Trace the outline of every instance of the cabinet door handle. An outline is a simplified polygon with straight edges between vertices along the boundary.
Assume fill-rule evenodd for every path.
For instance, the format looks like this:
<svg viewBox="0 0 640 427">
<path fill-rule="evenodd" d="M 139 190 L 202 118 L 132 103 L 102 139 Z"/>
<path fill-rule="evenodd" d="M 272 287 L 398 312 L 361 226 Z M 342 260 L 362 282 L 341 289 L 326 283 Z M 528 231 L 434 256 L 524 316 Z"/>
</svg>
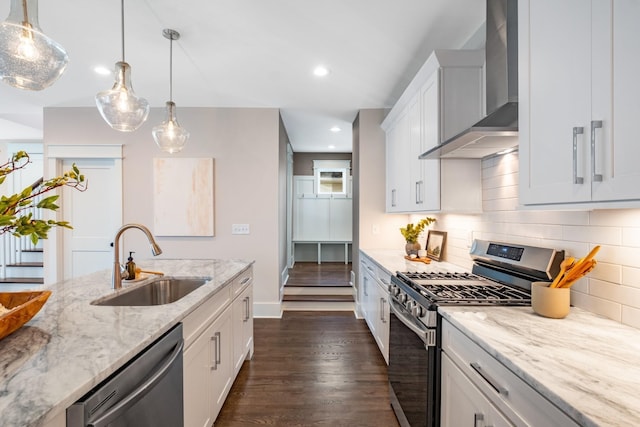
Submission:
<svg viewBox="0 0 640 427">
<path fill-rule="evenodd" d="M 251 278 L 250 276 L 246 277 L 239 283 L 242 285 L 246 284 Z"/>
<path fill-rule="evenodd" d="M 396 207 L 396 189 L 392 189 L 391 192 L 391 205 L 392 207 Z"/>
<path fill-rule="evenodd" d="M 591 121 L 591 162 L 592 178 L 592 182 L 599 182 L 603 181 L 603 176 L 596 173 L 596 129 L 601 129 L 603 126 L 603 122 L 600 120 L 596 121 Z"/>
<path fill-rule="evenodd" d="M 244 320 L 242 321 L 246 322 L 250 319 L 251 315 L 250 314 L 250 299 L 251 298 L 247 297 L 245 299 L 246 312 L 246 316 Z"/>
<path fill-rule="evenodd" d="M 215 335 L 217 337 L 216 342 L 216 353 L 215 351 L 216 358 L 215 363 L 216 361 L 216 368 L 220 363 L 221 365 L 221 332 L 216 332 Z"/>
<path fill-rule="evenodd" d="M 384 307 L 386 302 L 385 298 L 380 298 L 381 306 L 381 311 L 380 316 L 381 320 L 383 323 L 387 323 L 387 322 L 384 315 Z"/>
<path fill-rule="evenodd" d="M 211 366 L 211 370 L 217 370 L 218 360 L 218 341 L 219 333 L 217 332 L 212 336 L 211 337 L 211 341 L 213 349 L 212 353 L 213 353 L 212 361 Z"/>
<path fill-rule="evenodd" d="M 424 201 L 422 197 L 422 190 L 423 182 L 422 180 L 420 181 L 416 181 L 415 186 L 416 193 L 415 202 L 417 204 L 422 204 Z"/>
<path fill-rule="evenodd" d="M 473 361 L 470 365 L 493 389 L 500 394 L 507 396 L 508 394 L 508 390 L 502 386 L 488 374 L 487 374 L 479 364 Z"/>
<path fill-rule="evenodd" d="M 480 423 L 484 421 L 484 415 L 481 413 L 474 413 L 474 422 L 473 427 L 482 427 L 482 424 L 479 425 L 478 423 Z"/>
<path fill-rule="evenodd" d="M 577 168 L 578 158 L 577 135 L 584 133 L 584 127 L 573 127 L 573 184 L 584 184 L 584 178 L 577 175 L 578 173 Z"/>
</svg>

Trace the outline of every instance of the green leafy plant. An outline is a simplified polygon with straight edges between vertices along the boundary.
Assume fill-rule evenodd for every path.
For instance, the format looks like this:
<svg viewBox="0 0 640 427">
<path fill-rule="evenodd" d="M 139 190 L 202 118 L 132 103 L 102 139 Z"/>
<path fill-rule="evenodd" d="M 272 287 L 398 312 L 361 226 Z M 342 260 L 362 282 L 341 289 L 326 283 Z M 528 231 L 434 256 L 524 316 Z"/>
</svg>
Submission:
<svg viewBox="0 0 640 427">
<path fill-rule="evenodd" d="M 426 217 L 418 222 L 417 224 L 410 223 L 405 227 L 401 227 L 400 231 L 404 237 L 407 243 L 416 243 L 418 238 L 425 228 L 432 223 L 436 222 L 436 219 L 431 217 Z"/>
<path fill-rule="evenodd" d="M 87 182 L 74 163 L 71 170 L 65 172 L 60 176 L 46 180 L 41 179 L 32 186 L 26 187 L 22 192 L 7 196 L 0 196 L 0 235 L 11 232 L 15 237 L 29 236 L 34 245 L 41 239 L 46 239 L 48 231 L 55 226 L 67 228 L 73 228 L 67 221 L 46 220 L 34 218 L 32 212 L 24 212 L 34 207 L 55 211 L 60 207 L 55 204 L 60 195 L 53 195 L 43 198 L 36 202 L 37 198 L 41 195 L 63 186 L 70 187 L 82 191 L 87 190 Z M 25 168 L 30 162 L 29 155 L 22 150 L 13 155 L 11 159 L 5 163 L 0 165 L 0 185 L 4 182 L 7 176 L 16 171 Z"/>
</svg>

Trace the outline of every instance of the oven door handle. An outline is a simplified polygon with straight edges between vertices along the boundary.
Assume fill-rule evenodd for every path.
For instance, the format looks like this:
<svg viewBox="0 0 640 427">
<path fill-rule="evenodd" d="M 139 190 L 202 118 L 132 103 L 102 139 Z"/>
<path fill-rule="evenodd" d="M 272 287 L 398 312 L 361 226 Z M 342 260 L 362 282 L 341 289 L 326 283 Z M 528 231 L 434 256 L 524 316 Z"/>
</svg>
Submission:
<svg viewBox="0 0 640 427">
<path fill-rule="evenodd" d="M 401 322 L 413 332 L 427 345 L 431 345 L 429 338 L 431 330 L 427 328 L 421 328 L 413 318 L 405 314 L 405 310 L 403 306 L 394 301 L 393 299 L 389 298 L 389 305 L 391 310 Z"/>
</svg>

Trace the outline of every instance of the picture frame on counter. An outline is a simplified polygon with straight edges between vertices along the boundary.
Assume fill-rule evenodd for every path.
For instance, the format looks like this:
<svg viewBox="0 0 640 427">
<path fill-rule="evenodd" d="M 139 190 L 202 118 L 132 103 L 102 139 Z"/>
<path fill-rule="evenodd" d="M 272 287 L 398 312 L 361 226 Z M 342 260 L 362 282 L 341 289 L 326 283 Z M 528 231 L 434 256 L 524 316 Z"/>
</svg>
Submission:
<svg viewBox="0 0 640 427">
<path fill-rule="evenodd" d="M 439 231 L 429 230 L 427 237 L 426 248 L 427 253 L 427 257 L 436 261 L 441 261 L 446 240 L 447 232 Z"/>
</svg>

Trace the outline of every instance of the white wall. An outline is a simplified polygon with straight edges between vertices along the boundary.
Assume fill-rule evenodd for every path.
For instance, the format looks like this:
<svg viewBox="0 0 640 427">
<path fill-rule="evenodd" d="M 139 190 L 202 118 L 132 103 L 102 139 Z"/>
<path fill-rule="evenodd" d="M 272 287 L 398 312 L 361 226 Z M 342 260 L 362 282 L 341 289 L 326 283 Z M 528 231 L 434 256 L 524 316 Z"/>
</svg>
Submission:
<svg viewBox="0 0 640 427">
<path fill-rule="evenodd" d="M 191 132 L 191 138 L 183 151 L 173 156 L 180 157 L 213 157 L 215 161 L 215 237 L 161 237 L 157 240 L 163 250 L 162 258 L 236 258 L 255 260 L 254 268 L 255 276 L 254 295 L 256 316 L 280 316 L 279 275 L 282 239 L 282 209 L 280 160 L 279 115 L 278 109 L 178 108 L 177 113 L 181 124 Z M 124 207 L 123 217 L 125 223 L 138 222 L 149 226 L 153 226 L 152 158 L 169 156 L 158 149 L 151 136 L 151 128 L 163 120 L 164 108 L 152 108 L 149 119 L 140 129 L 132 133 L 117 132 L 108 127 L 94 107 L 88 108 L 47 108 L 44 112 L 44 147 L 53 144 L 124 144 Z M 138 264 L 143 265 L 143 258 L 151 256 L 146 239 L 142 233 L 125 233 L 124 251 L 136 251 Z M 231 224 L 246 223 L 250 225 L 251 235 L 231 235 Z"/>
<path fill-rule="evenodd" d="M 385 116 L 385 110 L 379 109 L 365 109 L 359 111 L 359 137 L 357 155 L 357 179 L 354 175 L 354 192 L 357 192 L 358 216 L 358 247 L 371 249 L 395 247 L 404 247 L 405 241 L 398 228 L 406 225 L 408 217 L 406 214 L 385 214 L 386 205 L 385 196 L 386 189 L 385 134 L 380 126 Z M 354 156 L 356 156 L 356 150 L 354 146 Z"/>
<path fill-rule="evenodd" d="M 595 245 L 601 245 L 601 249 L 597 255 L 598 265 L 590 274 L 572 287 L 571 304 L 640 329 L 640 209 L 630 209 L 581 211 L 540 211 L 518 210 L 518 153 L 482 161 L 483 189 L 483 215 L 439 215 L 435 229 L 447 231 L 446 260 L 455 264 L 470 268 L 471 264 L 468 254 L 470 238 L 499 240 L 509 242 L 542 246 L 565 250 L 567 256 L 582 257 Z"/>
</svg>

